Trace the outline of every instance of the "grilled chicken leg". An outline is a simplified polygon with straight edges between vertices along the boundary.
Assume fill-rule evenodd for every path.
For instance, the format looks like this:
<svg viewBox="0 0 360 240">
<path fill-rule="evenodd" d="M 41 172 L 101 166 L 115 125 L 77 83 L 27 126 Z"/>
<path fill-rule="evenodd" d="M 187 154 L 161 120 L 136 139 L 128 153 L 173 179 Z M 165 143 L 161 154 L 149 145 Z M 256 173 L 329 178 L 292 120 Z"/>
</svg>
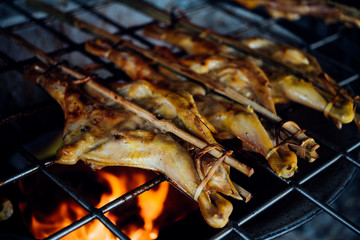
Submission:
<svg viewBox="0 0 360 240">
<path fill-rule="evenodd" d="M 340 129 L 342 124 L 350 123 L 354 118 L 354 104 L 350 97 L 346 98 L 341 94 L 346 93 L 339 87 L 338 83 L 324 73 L 316 59 L 309 54 L 297 48 L 284 44 L 279 44 L 266 39 L 258 38 L 251 38 L 247 39 L 242 39 L 241 42 L 253 50 L 259 52 L 266 57 L 271 58 L 289 67 L 310 77 L 312 82 L 306 81 L 291 74 L 279 70 L 272 66 L 263 65 L 262 67 L 270 79 L 272 95 L 274 99 L 277 103 L 282 103 L 290 101 L 296 102 L 322 112 L 328 117 L 334 120 L 335 123 Z"/>
</svg>

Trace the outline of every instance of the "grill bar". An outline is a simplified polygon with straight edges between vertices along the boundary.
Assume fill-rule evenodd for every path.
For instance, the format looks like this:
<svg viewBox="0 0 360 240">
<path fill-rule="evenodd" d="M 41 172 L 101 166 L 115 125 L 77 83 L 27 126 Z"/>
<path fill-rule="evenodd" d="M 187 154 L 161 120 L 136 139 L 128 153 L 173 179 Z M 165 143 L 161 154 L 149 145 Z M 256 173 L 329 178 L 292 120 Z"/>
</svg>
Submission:
<svg viewBox="0 0 360 240">
<path fill-rule="evenodd" d="M 294 184 L 293 187 L 293 188 L 299 192 L 308 199 L 315 203 L 317 205 L 323 210 L 333 217 L 338 221 L 343 224 L 351 230 L 357 234 L 360 235 L 360 227 L 353 223 L 348 219 L 344 217 L 338 212 L 333 209 L 326 204 L 322 203 L 311 195 L 311 194 L 304 189 L 302 188 L 298 185 Z"/>
<path fill-rule="evenodd" d="M 293 189 L 289 187 L 284 190 L 285 191 L 280 192 L 273 197 L 269 200 L 263 203 L 261 207 L 257 208 L 256 211 L 252 212 L 249 214 L 244 216 L 240 219 L 237 219 L 237 226 L 240 226 L 249 221 L 267 209 L 272 206 L 287 195 L 293 190 Z"/>
<path fill-rule="evenodd" d="M 108 227 L 111 227 L 112 231 L 117 233 L 116 235 L 121 239 L 130 239 L 126 235 L 119 231 L 119 229 L 107 218 L 103 214 L 109 211 L 134 198 L 144 192 L 156 186 L 166 180 L 165 176 L 161 174 L 158 176 L 131 191 L 112 201 L 90 214 L 87 215 L 77 221 L 55 233 L 46 239 L 59 239 L 63 237 L 69 233 L 83 226 L 96 218 L 100 219 L 103 224 Z"/>
<path fill-rule="evenodd" d="M 68 226 L 63 228 L 57 232 L 46 238 L 44 239 L 49 240 L 55 240 L 60 239 L 68 234 L 73 231 L 74 231 L 90 222 L 95 219 L 95 215 L 91 214 L 89 214 L 74 222 Z M 122 238 L 125 239 L 126 239 L 126 237 Z M 120 239 L 122 239 L 121 237 Z"/>
<path fill-rule="evenodd" d="M 5 117 L 1 119 L 0 120 L 0 126 L 3 125 L 5 125 L 18 120 L 26 117 L 37 113 L 51 108 L 54 107 L 54 103 L 53 102 L 51 103 L 46 103 L 38 105 L 35 106 L 22 112 L 14 114 L 10 116 Z"/>
<path fill-rule="evenodd" d="M 245 231 L 238 227 L 239 228 L 234 228 L 234 230 L 241 238 L 245 240 L 249 240 L 251 239 L 246 233 L 246 231 Z"/>
<path fill-rule="evenodd" d="M 53 164 L 50 162 L 42 163 L 24 149 L 20 148 L 18 152 L 34 165 L 29 168 L 21 171 L 17 174 L 12 176 L 1 183 L 0 187 L 39 171 L 42 172 L 66 192 L 78 203 L 89 212 L 89 214 L 49 237 L 48 239 L 58 239 L 78 228 L 95 219 L 99 219 L 113 234 L 121 239 L 128 239 L 104 214 L 145 191 L 152 188 L 160 183 L 164 181 L 170 181 L 165 176 L 161 175 L 148 182 L 136 189 L 107 204 L 100 209 L 96 209 L 85 201 L 79 195 L 49 172 L 46 168 Z M 241 227 L 241 226 L 257 216 L 293 191 L 297 191 L 308 199 L 313 202 L 330 215 L 356 233 L 360 234 L 360 228 L 349 220 L 344 217 L 326 204 L 312 196 L 302 185 L 316 176 L 321 172 L 332 166 L 336 162 L 345 159 L 359 169 L 360 163 L 350 155 L 350 152 L 359 147 L 359 143 L 349 147 L 345 152 L 330 143 L 323 141 L 326 145 L 330 147 L 339 154 L 325 164 L 316 169 L 312 172 L 298 180 L 285 181 L 287 187 L 268 201 L 264 202 L 260 208 L 253 212 L 240 218 L 237 222 L 232 221 L 231 224 L 213 239 L 225 238 L 230 232 L 234 231 L 243 239 L 252 239 Z M 100 59 L 86 53 L 83 49 L 83 44 L 77 44 L 52 27 L 47 26 L 47 22 L 52 21 L 53 17 L 48 17 L 41 19 L 36 19 L 29 13 L 17 6 L 12 2 L 8 1 L 7 4 L 22 14 L 30 19 L 30 23 L 22 24 L 18 24 L 6 29 L 12 31 L 32 25 L 38 25 L 50 32 L 69 45 L 69 48 L 61 49 L 50 55 L 60 55 L 66 52 L 79 51 L 96 62 L 101 64 L 114 75 L 120 72 L 110 64 L 106 64 Z M 76 14 L 80 12 L 89 12 L 100 18 L 105 22 L 115 27 L 119 30 L 119 34 L 127 34 L 148 46 L 153 47 L 151 43 L 134 33 L 146 25 L 130 28 L 124 27 L 110 19 L 106 16 L 96 11 L 97 7 L 112 3 L 108 1 L 90 6 L 82 4 L 79 0 L 74 0 L 82 7 L 70 13 Z M 4 60 L 7 65 L 1 68 L 4 73 L 7 69 L 15 69 L 20 72 L 22 71 L 22 66 L 28 65 L 29 61 L 15 61 L 5 54 L 1 53 L 0 58 Z M 338 32 L 326 38 L 318 41 L 308 46 L 308 49 L 315 50 L 326 44 L 335 41 L 340 37 Z M 1 121 L 4 124 L 9 124 L 29 114 L 37 114 L 36 109 L 27 112 L 16 114 Z M 354 73 L 354 75 L 343 81 L 343 86 L 358 80 L 358 74 Z M 344 69 L 351 71 L 353 70 L 335 60 L 326 60 Z M 273 19 L 260 26 L 265 28 L 275 22 Z M 32 58 L 30 62 L 35 61 Z"/>
<path fill-rule="evenodd" d="M 117 228 L 108 218 L 104 216 L 104 212 L 105 213 L 144 192 L 156 186 L 167 179 L 162 175 L 161 175 L 133 190 L 104 206 L 100 209 L 96 209 L 76 192 L 72 189 L 66 184 L 47 170 L 46 167 L 52 165 L 53 162 L 47 162 L 43 164 L 38 163 L 36 170 L 40 170 L 50 179 L 70 196 L 74 200 L 87 211 L 90 213 L 81 219 L 77 221 L 65 228 L 54 234 L 46 239 L 59 239 L 69 233 L 83 226 L 95 218 L 99 219 L 114 235 L 121 239 L 129 239 L 124 233 Z M 40 161 L 25 149 L 19 149 L 19 153 L 23 155 L 27 159 L 35 164 Z M 25 176 L 24 174 L 20 174 L 16 177 L 19 179 Z M 34 171 L 30 172 L 33 173 Z"/>
<path fill-rule="evenodd" d="M 339 39 L 339 38 L 341 34 L 340 33 L 336 33 L 334 34 L 333 34 L 327 37 L 320 40 L 309 45 L 309 49 L 312 50 L 314 50 L 324 45 L 334 41 L 338 39 Z"/>
<path fill-rule="evenodd" d="M 66 53 L 76 51 L 78 51 L 85 55 L 85 56 L 89 58 L 96 63 L 103 65 L 107 65 L 107 70 L 108 70 L 115 75 L 119 75 L 120 76 L 124 74 L 121 71 L 117 69 L 112 67 L 112 65 L 108 65 L 102 60 L 101 59 L 94 56 L 85 51 L 84 52 L 83 44 L 77 44 L 64 34 L 51 27 L 48 26 L 45 20 L 48 18 L 42 19 L 37 19 L 33 17 L 30 13 L 18 6 L 11 2 L 7 2 L 8 5 L 12 8 L 28 18 L 35 24 L 39 25 L 47 31 L 51 33 L 59 39 L 69 45 L 69 47 L 61 49 L 59 50 L 66 52 Z M 59 54 L 57 50 L 53 53 L 47 54 L 50 56 L 55 56 Z"/>
<path fill-rule="evenodd" d="M 100 208 L 100 210 L 104 213 L 108 212 L 129 200 L 130 200 L 144 192 L 151 189 L 156 186 L 168 179 L 163 175 L 161 173 L 160 175 L 147 182 L 141 186 L 131 191 L 130 191 L 126 194 L 107 204 Z"/>
<path fill-rule="evenodd" d="M 50 236 L 49 239 L 58 239 L 64 236 L 72 231 L 77 229 L 90 221 L 95 217 L 101 221 L 112 233 L 120 239 L 129 239 L 123 232 L 119 230 L 117 226 L 112 223 L 108 218 L 103 215 L 104 211 L 108 211 L 118 206 L 126 201 L 131 199 L 144 192 L 154 187 L 160 183 L 165 180 L 165 176 L 161 176 L 154 180 L 144 184 L 138 188 L 131 192 L 119 198 L 115 201 L 106 205 L 104 210 L 99 210 L 95 208 L 85 200 L 77 193 L 55 176 L 48 171 L 45 167 L 52 164 L 54 162 L 48 162 L 48 164 L 40 164 L 40 161 L 24 148 L 20 148 L 18 151 L 21 155 L 31 162 L 37 165 L 27 170 L 26 170 L 8 179 L 1 184 L 4 185 L 16 180 L 20 179 L 26 176 L 39 170 L 45 174 L 49 178 L 63 190 L 82 207 L 93 216 L 85 217 L 83 219 L 76 222 L 54 234 L 54 236 Z M 45 62 L 49 59 L 45 55 Z M 37 57 L 44 58 L 41 54 Z M 3 35 L 5 33 L 2 29 Z"/>
</svg>

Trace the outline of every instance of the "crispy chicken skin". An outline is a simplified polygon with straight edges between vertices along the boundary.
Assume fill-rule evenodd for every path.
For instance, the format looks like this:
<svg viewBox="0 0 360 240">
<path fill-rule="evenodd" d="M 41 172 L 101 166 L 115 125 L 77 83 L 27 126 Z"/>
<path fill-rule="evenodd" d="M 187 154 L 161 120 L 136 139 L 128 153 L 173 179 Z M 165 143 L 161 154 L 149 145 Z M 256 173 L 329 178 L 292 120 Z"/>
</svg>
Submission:
<svg viewBox="0 0 360 240">
<path fill-rule="evenodd" d="M 221 44 L 217 44 L 203 39 L 184 30 L 178 29 L 163 28 L 156 24 L 152 24 L 143 30 L 143 34 L 150 37 L 162 40 L 179 47 L 190 55 L 184 58 L 173 58 L 181 64 L 188 67 L 194 72 L 200 74 L 206 74 L 228 86 L 230 86 L 243 95 L 259 103 L 272 112 L 276 114 L 275 106 L 271 96 L 269 81 L 267 77 L 260 68 L 251 62 L 229 57 L 236 52 L 231 48 Z"/>
<path fill-rule="evenodd" d="M 194 56 L 191 56 L 187 58 L 181 58 L 177 59 L 178 62 L 187 67 L 194 72 L 200 74 L 207 74 L 227 86 L 229 86 L 244 96 L 259 103 L 272 112 L 276 113 L 274 102 L 271 95 L 270 87 L 268 78 L 260 68 L 253 64 L 247 61 L 233 61 L 224 57 L 219 56 L 198 55 Z"/>
<path fill-rule="evenodd" d="M 269 78 L 271 83 L 271 89 L 273 98 L 276 103 L 282 103 L 292 101 L 314 109 L 321 112 L 335 121 L 339 127 L 343 124 L 352 122 L 355 116 L 354 109 L 354 105 L 352 101 L 344 99 L 338 92 L 340 88 L 336 82 L 324 73 L 316 59 L 309 54 L 297 48 L 288 45 L 275 43 L 269 40 L 258 38 L 242 39 L 241 41 L 248 47 L 266 56 L 284 64 L 312 78 L 314 82 L 306 81 L 296 76 L 277 69 L 272 66 L 267 66 L 265 63 L 262 67 Z"/>
<path fill-rule="evenodd" d="M 334 8 L 327 6 L 325 1 L 323 0 L 274 0 L 234 0 L 237 2 L 247 8 L 252 9 L 260 6 L 264 6 L 270 15 L 276 18 L 286 18 L 290 20 L 294 20 L 299 19 L 303 15 L 317 15 L 317 16 L 335 20 L 338 15 L 338 11 Z"/>
<path fill-rule="evenodd" d="M 58 151 L 56 158 L 56 163 L 71 165 L 81 160 L 89 164 L 92 168 L 97 169 L 107 166 L 126 166 L 135 167 L 158 171 L 168 176 L 191 196 L 193 196 L 201 182 L 192 158 L 187 150 L 171 137 L 166 134 L 159 133 L 136 115 L 121 108 L 115 108 L 107 101 L 94 95 L 95 99 L 88 95 L 66 75 L 53 71 L 43 75 L 46 67 L 41 65 L 34 65 L 24 72 L 25 78 L 42 86 L 61 106 L 65 114 L 64 145 Z M 223 181 L 224 177 L 220 170 L 212 178 L 219 178 L 220 182 L 207 185 L 201 192 L 197 200 L 203 216 L 207 223 L 214 228 L 220 228 L 225 226 L 232 211 L 232 204 L 216 191 L 241 199 L 233 186 L 227 186 L 230 181 Z M 100 104 L 97 100 L 104 102 L 107 106 Z"/>
<path fill-rule="evenodd" d="M 293 75 L 281 74 L 276 75 L 274 74 L 270 77 L 273 78 L 272 83 L 272 94 L 275 102 L 280 103 L 285 103 L 291 101 L 299 103 L 303 105 L 324 113 L 327 111 L 327 116 L 339 122 L 344 124 L 352 122 L 354 119 L 354 105 L 352 101 L 345 100 L 341 96 L 337 99 L 330 108 L 328 108 L 329 104 L 334 97 L 327 93 L 317 88 L 311 83 L 304 80 L 298 78 Z"/>
<path fill-rule="evenodd" d="M 273 152 L 274 142 L 270 137 L 255 113 L 251 109 L 242 107 L 242 106 L 229 101 L 222 97 L 210 94 L 206 96 L 196 96 L 195 99 L 200 112 L 208 119 L 219 132 L 218 138 L 238 138 L 246 144 L 245 149 L 259 153 L 265 157 L 271 167 L 280 177 L 287 178 L 291 177 L 297 169 L 297 156 L 285 145 Z"/>
<path fill-rule="evenodd" d="M 257 116 L 253 111 L 244 108 L 238 105 L 225 100 L 223 97 L 208 95 L 204 94 L 200 91 L 193 91 L 190 85 L 180 85 L 186 81 L 178 81 L 178 85 L 172 85 L 165 82 L 172 82 L 171 75 L 163 75 L 163 80 L 159 81 L 160 78 L 158 74 L 153 79 L 149 75 L 146 80 L 159 84 L 164 84 L 168 89 L 175 90 L 180 86 L 182 90 L 190 92 L 195 96 L 195 103 L 201 114 L 211 123 L 206 126 L 213 125 L 218 133 L 217 138 L 222 139 L 225 135 L 229 138 L 237 137 L 247 143 L 247 149 L 262 154 L 268 161 L 273 170 L 281 177 L 287 178 L 292 176 L 296 170 L 297 166 L 297 156 L 285 146 L 274 151 L 271 150 L 275 147 L 274 143 L 260 122 Z M 138 76 L 136 69 L 141 70 L 151 68 L 149 64 L 143 61 L 139 65 L 135 64 L 140 61 L 139 57 L 126 51 L 125 53 L 120 50 L 111 50 L 113 55 L 124 57 L 128 53 L 127 61 L 118 61 L 112 58 L 111 60 L 121 69 L 127 72 L 135 73 L 130 76 Z M 101 41 L 96 42 L 90 42 L 87 48 L 89 52 L 105 57 L 104 53 L 110 50 L 105 50 L 105 46 Z M 141 92 L 144 96 L 139 100 L 146 99 L 148 95 L 143 93 L 148 91 L 140 90 L 136 89 L 136 92 Z M 134 83 L 142 83 L 136 79 L 131 79 L 136 82 L 128 84 L 126 88 L 132 88 Z M 209 68 L 215 68 L 215 64 L 210 64 L 204 66 L 206 72 Z M 104 48 L 101 54 L 95 44 L 99 44 Z M 153 91 L 154 96 L 161 93 Z M 127 69 L 131 65 L 133 69 Z M 130 90 L 127 90 L 127 94 L 129 95 Z M 148 71 L 153 71 L 158 72 L 153 69 Z M 151 103 L 147 99 L 146 103 Z M 224 62 L 219 62 L 220 65 Z M 201 95 L 196 93 L 201 92 Z M 152 104 L 149 104 L 150 109 Z"/>
<path fill-rule="evenodd" d="M 176 28 L 171 28 L 161 27 L 157 24 L 152 24 L 143 29 L 143 35 L 156 39 L 162 40 L 171 44 L 178 46 L 189 54 L 194 55 L 205 54 L 210 55 L 214 55 L 218 54 L 222 52 L 230 52 L 234 50 L 224 45 L 214 43 L 203 39 L 193 34 L 190 34 L 188 31 Z"/>
<path fill-rule="evenodd" d="M 90 41 L 86 42 L 85 46 L 85 50 L 99 57 L 107 58 L 114 63 L 132 79 L 135 80 L 151 80 L 152 83 L 160 85 L 166 89 L 175 89 L 178 91 L 188 91 L 188 89 L 192 89 L 191 90 L 190 94 L 205 94 L 204 88 L 195 83 L 186 80 L 174 74 L 172 76 L 171 81 L 162 74 L 161 75 L 161 71 L 167 72 L 167 74 L 171 74 L 168 70 L 164 69 L 160 69 L 157 71 L 148 63 L 132 52 L 125 49 L 123 49 L 120 51 L 114 50 L 111 45 L 106 40 L 98 39 L 94 41 Z"/>
<path fill-rule="evenodd" d="M 295 47 L 285 44 L 276 43 L 267 39 L 256 37 L 251 38 L 238 39 L 240 42 L 251 49 L 255 51 L 261 52 L 261 54 L 268 57 L 297 69 L 298 71 L 303 72 L 310 73 L 308 74 L 318 75 L 322 73 L 322 70 L 319 64 L 315 58 L 309 54 Z"/>
<path fill-rule="evenodd" d="M 111 84 L 111 88 L 120 95 L 147 109 L 156 115 L 172 121 L 182 128 L 187 130 L 210 144 L 217 143 L 211 132 L 215 132 L 215 129 L 198 111 L 192 96 L 186 92 L 177 93 L 164 89 L 144 80 L 140 80 L 125 84 L 117 83 Z"/>
</svg>

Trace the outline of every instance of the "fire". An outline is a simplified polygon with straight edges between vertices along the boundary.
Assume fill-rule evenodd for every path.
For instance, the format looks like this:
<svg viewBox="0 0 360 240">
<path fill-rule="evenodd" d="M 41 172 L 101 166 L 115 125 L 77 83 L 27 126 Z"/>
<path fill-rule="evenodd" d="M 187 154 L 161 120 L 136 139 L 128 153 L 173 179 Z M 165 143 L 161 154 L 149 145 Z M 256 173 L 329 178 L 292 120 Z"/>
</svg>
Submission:
<svg viewBox="0 0 360 240">
<path fill-rule="evenodd" d="M 120 228 L 133 240 L 139 240 L 156 239 L 159 232 L 159 227 L 155 222 L 157 218 L 161 215 L 164 209 L 164 204 L 167 198 L 169 190 L 169 182 L 163 182 L 157 187 L 139 195 L 137 198 L 137 206 L 139 214 L 143 220 L 143 226 L 139 226 L 139 223 L 130 223 Z M 58 206 L 55 211 L 48 215 L 34 212 L 31 217 L 30 230 L 35 238 L 45 238 L 85 216 L 88 212 L 72 200 L 61 202 Z M 108 186 L 108 190 L 102 194 L 98 203 L 95 207 L 99 208 L 119 197 L 132 189 L 131 187 L 140 185 L 149 180 L 145 172 L 136 171 L 132 174 L 119 175 L 106 171 L 98 171 L 98 182 Z M 94 220 L 67 235 L 63 239 L 117 239 L 99 220 Z M 104 214 L 116 225 L 120 217 L 110 211 Z M 21 207 L 24 210 L 26 203 Z"/>
<path fill-rule="evenodd" d="M 77 218 L 84 216 L 87 212 L 82 208 L 75 204 L 66 202 L 62 202 L 58 208 L 58 211 L 52 215 L 46 218 L 46 221 L 42 221 L 37 219 L 33 214 L 31 224 L 31 230 L 34 237 L 42 239 L 47 237 L 57 231 L 69 225 Z M 91 240 L 100 239 L 111 240 L 116 239 L 99 221 L 95 220 L 86 225 L 74 231 L 67 235 L 61 239 L 87 239 Z"/>
<path fill-rule="evenodd" d="M 167 182 L 163 182 L 163 183 L 159 185 L 158 189 L 153 189 L 146 192 L 138 196 L 138 202 L 140 209 L 140 214 L 144 221 L 144 227 L 139 229 L 130 231 L 128 235 L 131 239 L 138 240 L 152 239 L 156 239 L 158 235 L 158 228 L 154 228 L 154 224 L 153 223 L 156 218 L 162 213 L 164 205 L 168 192 L 169 188 L 169 184 Z M 139 179 L 143 178 L 144 182 L 145 180 L 143 175 L 139 175 L 138 178 Z"/>
</svg>

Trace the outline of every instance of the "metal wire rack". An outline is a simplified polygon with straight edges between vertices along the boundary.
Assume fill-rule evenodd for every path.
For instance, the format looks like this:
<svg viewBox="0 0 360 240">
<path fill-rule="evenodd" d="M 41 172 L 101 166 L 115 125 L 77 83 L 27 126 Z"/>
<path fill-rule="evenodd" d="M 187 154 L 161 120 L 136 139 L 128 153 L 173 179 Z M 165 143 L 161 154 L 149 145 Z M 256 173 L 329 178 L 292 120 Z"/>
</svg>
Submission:
<svg viewBox="0 0 360 240">
<path fill-rule="evenodd" d="M 348 184 L 360 165 L 359 159 L 360 135 L 354 126 L 346 126 L 340 131 L 336 129 L 319 114 L 294 103 L 281 111 L 285 119 L 294 119 L 314 137 L 321 146 L 321 160 L 311 165 L 301 162 L 300 171 L 293 179 L 287 180 L 277 178 L 270 169 L 259 164 L 253 163 L 260 176 L 245 180 L 240 177 L 251 189 L 263 185 L 258 181 L 270 181 L 261 189 L 254 189 L 255 200 L 246 205 L 241 204 L 237 205 L 228 225 L 224 229 L 214 230 L 204 229 L 210 233 L 202 235 L 206 239 L 248 239 L 261 238 L 272 239 L 293 229 L 312 218 L 322 210 L 356 234 L 360 236 L 360 226 L 350 220 L 351 216 L 344 216 L 330 205 Z M 308 51 L 318 59 L 325 70 L 343 86 L 348 88 L 356 94 L 360 92 L 357 54 L 360 50 L 355 42 L 359 39 L 359 31 L 337 25 L 327 26 L 311 18 L 292 23 L 267 17 L 263 12 L 246 10 L 230 2 L 220 3 L 213 1 L 179 1 L 175 2 L 186 14 L 191 21 L 205 28 L 212 28 L 223 34 L 235 36 L 252 36 L 256 35 L 292 44 Z M 0 131 L 7 139 L 1 139 L 6 161 L 0 184 L 2 189 L 21 179 L 40 172 L 57 185 L 82 207 L 87 211 L 87 215 L 52 235 L 46 239 L 59 239 L 93 220 L 97 219 L 119 239 L 130 239 L 115 225 L 104 214 L 147 190 L 156 186 L 164 181 L 171 181 L 162 174 L 100 208 L 96 208 L 49 170 L 53 166 L 51 157 L 48 161 L 40 161 L 25 147 L 26 143 L 36 138 L 45 131 L 61 126 L 61 112 L 53 101 L 40 93 L 40 98 L 23 105 L 10 104 L 2 108 Z M 3 20 L 3 28 L 7 31 L 21 34 L 34 27 L 40 35 L 44 34 L 52 40 L 56 39 L 57 43 L 45 50 L 51 56 L 68 59 L 71 65 L 85 64 L 87 60 L 102 65 L 105 72 L 101 73 L 108 82 L 127 77 L 112 64 L 91 55 L 84 51 L 84 42 L 94 37 L 83 33 L 64 25 L 53 17 L 36 10 L 22 1 L 2 1 L 0 7 L 9 16 L 4 20 L 16 16 L 15 24 Z M 147 47 L 153 47 L 154 43 L 138 34 L 142 28 L 155 20 L 170 21 L 170 14 L 164 14 L 169 18 L 157 19 L 150 7 L 134 9 L 126 5 L 129 1 L 89 1 L 74 0 L 55 6 L 69 14 L 89 19 L 117 34 L 127 37 Z M 30 54 L 24 53 L 8 42 L 0 50 L 0 73 L 5 79 L 15 72 L 20 82 L 23 69 L 38 60 Z M 294 207 L 294 217 L 288 216 L 282 217 L 270 226 L 265 217 L 273 214 L 278 211 L 277 215 L 286 215 L 287 209 L 279 210 L 281 204 Z M 48 127 L 39 126 L 45 122 L 35 123 L 32 118 L 38 118 L 50 113 L 59 118 L 52 123 L 47 123 Z M 13 154 L 19 154 L 27 163 L 22 167 L 12 171 L 6 169 L 15 169 L 11 162 Z M 111 9 L 126 9 L 121 12 L 125 17 L 108 14 Z M 170 7 L 171 2 L 160 1 L 155 4 L 164 11 L 164 6 Z M 18 95 L 4 94 L 2 101 L 12 101 Z M 75 52 L 82 57 L 78 58 L 67 57 Z M 298 208 L 288 201 L 301 202 Z M 36 36 L 28 40 L 33 40 L 35 45 L 38 40 Z M 130 15 L 138 16 L 128 21 Z M 68 31 L 77 31 L 69 36 Z M 270 193 L 266 188 L 272 185 Z M 190 231 L 194 230 L 185 223 Z M 341 58 L 337 55 L 341 51 Z M 314 116 L 309 118 L 303 115 Z M 310 24 L 312 28 L 306 28 Z"/>
</svg>

